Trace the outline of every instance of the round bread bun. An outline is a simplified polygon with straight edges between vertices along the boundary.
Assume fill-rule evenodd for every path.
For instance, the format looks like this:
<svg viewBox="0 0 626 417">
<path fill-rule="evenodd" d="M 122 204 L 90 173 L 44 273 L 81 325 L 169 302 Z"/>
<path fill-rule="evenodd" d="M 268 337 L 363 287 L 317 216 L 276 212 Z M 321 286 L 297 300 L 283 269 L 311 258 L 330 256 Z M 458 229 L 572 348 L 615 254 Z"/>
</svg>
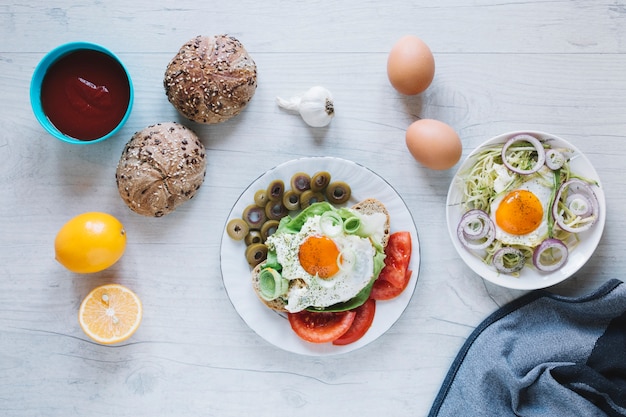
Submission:
<svg viewBox="0 0 626 417">
<path fill-rule="evenodd" d="M 183 125 L 173 122 L 155 124 L 135 133 L 126 145 L 117 166 L 116 179 L 120 196 L 132 211 L 145 216 L 161 217 L 174 211 L 178 206 L 192 198 L 203 183 L 206 172 L 206 156 L 204 146 L 195 133 Z"/>
<path fill-rule="evenodd" d="M 225 35 L 198 36 L 185 43 L 168 65 L 164 77 L 164 88 L 169 101 L 183 116 L 198 123 L 213 124 L 225 121 L 239 114 L 253 97 L 257 86 L 257 74 L 256 65 L 240 41 L 234 37 Z"/>
<path fill-rule="evenodd" d="M 373 198 L 369 198 L 358 203 L 353 206 L 352 209 L 364 214 L 382 213 L 386 215 L 386 219 L 382 240 L 383 250 L 387 246 L 390 235 L 390 216 L 384 204 L 378 200 Z M 265 300 L 260 294 L 260 285 L 259 281 L 260 273 L 266 262 L 262 262 L 252 269 L 252 286 L 259 299 L 269 308 L 281 312 L 287 312 L 285 301 L 281 298 L 277 298 L 273 300 Z M 304 281 L 300 279 L 290 280 L 289 287 L 289 291 L 294 287 L 302 287 L 306 285 Z"/>
</svg>

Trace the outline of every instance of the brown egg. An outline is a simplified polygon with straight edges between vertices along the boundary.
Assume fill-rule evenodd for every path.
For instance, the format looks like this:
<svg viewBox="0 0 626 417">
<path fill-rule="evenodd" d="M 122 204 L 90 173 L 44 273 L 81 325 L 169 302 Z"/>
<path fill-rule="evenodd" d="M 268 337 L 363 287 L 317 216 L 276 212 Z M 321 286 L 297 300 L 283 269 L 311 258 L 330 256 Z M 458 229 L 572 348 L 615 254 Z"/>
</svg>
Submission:
<svg viewBox="0 0 626 417">
<path fill-rule="evenodd" d="M 448 169 L 455 165 L 460 159 L 462 152 L 462 143 L 456 131 L 450 126 L 437 120 L 429 119 L 422 119 L 412 123 L 406 131 L 406 144 L 408 149 L 414 158 L 425 167 L 436 170 L 443 170 Z"/>
<path fill-rule="evenodd" d="M 399 39 L 392 48 L 389 54 L 387 64 L 387 72 L 389 80 L 394 88 L 399 92 L 406 95 L 413 95 L 421 93 L 428 88 L 434 78 L 435 70 L 435 65 L 434 58 L 430 49 L 421 39 L 411 35 L 407 35 Z"/>
</svg>

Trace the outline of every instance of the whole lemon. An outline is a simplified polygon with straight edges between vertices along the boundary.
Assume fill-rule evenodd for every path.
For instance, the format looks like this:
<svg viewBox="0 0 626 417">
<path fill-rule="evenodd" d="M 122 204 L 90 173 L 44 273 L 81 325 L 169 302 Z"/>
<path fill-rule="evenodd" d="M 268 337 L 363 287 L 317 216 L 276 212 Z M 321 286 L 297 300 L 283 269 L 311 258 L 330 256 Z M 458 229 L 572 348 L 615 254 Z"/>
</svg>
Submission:
<svg viewBox="0 0 626 417">
<path fill-rule="evenodd" d="M 88 212 L 76 216 L 63 225 L 55 239 L 55 259 L 70 271 L 78 273 L 90 273 L 102 271 L 116 263 L 124 253 L 126 246 L 126 233 L 124 227 L 120 221 L 110 214 L 99 212 Z"/>
</svg>

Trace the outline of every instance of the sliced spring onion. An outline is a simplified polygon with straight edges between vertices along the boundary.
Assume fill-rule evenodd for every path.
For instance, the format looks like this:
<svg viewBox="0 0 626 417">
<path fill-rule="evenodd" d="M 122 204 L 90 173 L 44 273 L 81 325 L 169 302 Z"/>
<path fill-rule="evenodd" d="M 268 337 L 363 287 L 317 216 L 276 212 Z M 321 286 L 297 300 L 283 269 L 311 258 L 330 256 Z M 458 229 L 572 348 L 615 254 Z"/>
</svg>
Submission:
<svg viewBox="0 0 626 417">
<path fill-rule="evenodd" d="M 519 249 L 512 247 L 503 247 L 494 253 L 493 259 L 492 261 L 493 265 L 498 271 L 509 274 L 520 271 L 524 267 L 526 259 L 524 253 Z"/>
<path fill-rule="evenodd" d="M 341 271 L 348 272 L 353 269 L 356 262 L 356 254 L 354 250 L 350 248 L 345 248 L 347 249 L 342 250 L 338 257 L 338 264 Z"/>
<path fill-rule="evenodd" d="M 272 268 L 265 268 L 260 272 L 259 279 L 260 296 L 268 301 L 274 300 L 287 292 L 289 285 L 289 281 L 281 276 L 279 272 Z"/>
<path fill-rule="evenodd" d="M 326 211 L 321 215 L 320 220 L 320 227 L 322 231 L 326 236 L 333 237 L 338 236 L 342 232 L 344 227 L 342 217 L 335 211 Z"/>
<path fill-rule="evenodd" d="M 596 196 L 593 190 L 589 184 L 579 179 L 574 178 L 567 181 L 561 185 L 556 195 L 552 213 L 556 223 L 562 229 L 568 232 L 577 233 L 585 231 L 592 227 L 598 219 L 599 213 L 599 204 Z"/>
<path fill-rule="evenodd" d="M 533 252 L 533 263 L 539 271 L 550 272 L 555 271 L 561 268 L 565 263 L 568 257 L 568 247 L 560 240 L 552 238 L 544 240 Z"/>
<path fill-rule="evenodd" d="M 485 211 L 477 209 L 472 209 L 465 213 L 458 224 L 457 231 L 458 238 L 465 247 L 472 250 L 478 250 L 487 248 L 492 243 L 495 238 L 495 226 L 489 216 Z"/>
<path fill-rule="evenodd" d="M 546 158 L 545 150 L 542 143 L 536 137 L 526 134 L 522 134 L 511 137 L 503 146 L 501 153 L 503 164 L 513 172 L 523 175 L 527 175 L 536 172 L 545 164 Z M 531 145 L 537 153 L 536 161 L 534 161 L 534 165 L 527 167 L 517 161 L 514 160 L 509 153 L 509 149 L 513 145 L 521 142 L 525 142 Z M 528 162 L 525 157 L 523 162 Z"/>
<path fill-rule="evenodd" d="M 561 180 L 561 169 L 553 170 L 553 183 L 551 187 L 550 196 L 547 209 L 547 213 L 552 213 L 554 205 L 558 203 L 555 200 Z M 553 236 L 554 226 L 555 220 L 553 216 L 549 215 L 547 216 L 548 230 L 548 236 L 551 237 Z"/>
<path fill-rule="evenodd" d="M 360 228 L 361 226 L 361 218 L 355 215 L 344 220 L 343 225 L 343 230 L 348 234 L 356 234 Z"/>
</svg>

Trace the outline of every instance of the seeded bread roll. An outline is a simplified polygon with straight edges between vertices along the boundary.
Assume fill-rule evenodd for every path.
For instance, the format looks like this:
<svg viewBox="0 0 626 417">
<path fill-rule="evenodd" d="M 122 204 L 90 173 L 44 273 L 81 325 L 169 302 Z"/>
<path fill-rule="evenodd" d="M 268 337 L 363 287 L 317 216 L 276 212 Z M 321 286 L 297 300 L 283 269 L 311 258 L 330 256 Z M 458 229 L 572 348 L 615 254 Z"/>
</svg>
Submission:
<svg viewBox="0 0 626 417">
<path fill-rule="evenodd" d="M 371 198 L 361 201 L 351 208 L 365 214 L 382 213 L 386 215 L 386 221 L 384 225 L 384 231 L 381 239 L 383 246 L 383 250 L 387 246 L 390 234 L 390 217 L 388 212 L 383 203 L 376 199 Z M 261 271 L 264 266 L 265 262 L 263 262 L 255 267 L 252 272 L 252 286 L 259 299 L 269 308 L 281 312 L 287 312 L 285 301 L 281 298 L 268 301 L 261 297 L 260 290 L 259 276 Z M 289 290 L 296 288 L 301 288 L 307 284 L 301 279 L 291 280 L 289 286 Z"/>
<path fill-rule="evenodd" d="M 168 122 L 150 126 L 134 134 L 125 147 L 117 166 L 116 179 L 120 196 L 132 211 L 145 216 L 160 217 L 170 213 L 183 203 L 192 198 L 203 183 L 206 171 L 206 158 L 204 146 L 195 133 L 184 126 L 174 122 Z"/>
<path fill-rule="evenodd" d="M 199 123 L 212 124 L 223 122 L 239 114 L 253 97 L 257 86 L 257 76 L 256 65 L 240 41 L 231 36 L 220 35 L 216 36 L 198 36 L 182 46 L 178 53 L 170 62 L 165 72 L 164 85 L 167 98 L 177 110 L 188 119 Z"/>
</svg>

